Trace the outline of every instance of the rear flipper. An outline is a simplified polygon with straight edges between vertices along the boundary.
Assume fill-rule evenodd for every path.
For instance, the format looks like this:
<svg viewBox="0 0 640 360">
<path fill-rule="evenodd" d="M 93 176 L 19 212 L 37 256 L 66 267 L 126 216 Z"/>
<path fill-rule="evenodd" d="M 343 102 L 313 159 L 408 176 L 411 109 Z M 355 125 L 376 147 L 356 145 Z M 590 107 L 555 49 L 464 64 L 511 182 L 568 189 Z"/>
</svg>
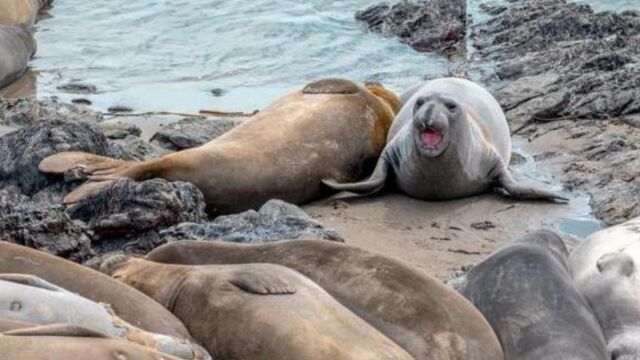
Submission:
<svg viewBox="0 0 640 360">
<path fill-rule="evenodd" d="M 506 166 L 503 165 L 499 170 L 498 175 L 498 186 L 506 192 L 508 196 L 521 200 L 544 200 L 561 203 L 568 203 L 569 199 L 554 192 L 530 186 L 519 184 L 513 177 Z"/>
<path fill-rule="evenodd" d="M 329 179 L 322 180 L 323 183 L 330 188 L 337 191 L 349 191 L 364 196 L 373 194 L 379 192 L 385 185 L 388 175 L 389 164 L 385 157 L 381 156 L 378 161 L 373 173 L 369 178 L 363 181 L 354 183 L 339 183 Z"/>
<path fill-rule="evenodd" d="M 73 152 L 62 152 L 48 157 L 42 160 L 39 165 L 39 170 L 44 173 L 51 174 L 62 175 L 71 170 L 77 168 L 81 168 L 82 173 L 87 174 L 88 182 L 82 185 L 67 195 L 63 201 L 66 204 L 74 203 L 80 200 L 96 193 L 108 186 L 118 179 L 127 178 L 135 180 L 141 180 L 142 172 L 138 162 L 115 159 L 83 152 L 71 151 Z"/>
</svg>

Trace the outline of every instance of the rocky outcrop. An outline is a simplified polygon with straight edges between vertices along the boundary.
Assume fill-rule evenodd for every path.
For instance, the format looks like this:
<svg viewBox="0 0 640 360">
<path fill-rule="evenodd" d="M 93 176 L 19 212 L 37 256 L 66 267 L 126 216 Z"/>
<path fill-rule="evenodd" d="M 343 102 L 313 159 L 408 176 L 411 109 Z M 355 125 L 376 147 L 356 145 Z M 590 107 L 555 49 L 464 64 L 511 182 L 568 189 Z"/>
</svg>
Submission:
<svg viewBox="0 0 640 360">
<path fill-rule="evenodd" d="M 182 120 L 165 126 L 156 133 L 150 140 L 151 144 L 159 146 L 173 151 L 177 151 L 202 145 L 214 139 L 235 127 L 243 121 L 243 119 L 235 118 L 186 118 Z"/>
<path fill-rule="evenodd" d="M 33 126 L 48 123 L 58 123 L 62 122 L 71 123 L 94 123 L 102 121 L 102 115 L 91 110 L 85 107 L 72 105 L 73 104 L 60 103 L 54 100 L 42 100 L 26 99 L 8 100 L 0 98 L 0 126 L 17 127 Z"/>
<path fill-rule="evenodd" d="M 2 189 L 0 193 L 0 239 L 31 247 L 37 249 L 78 262 L 84 261 L 94 255 L 91 245 L 91 233 L 84 223 L 71 219 L 62 205 L 36 203 L 26 196 L 21 194 L 15 189 Z"/>
<path fill-rule="evenodd" d="M 355 16 L 357 20 L 365 22 L 370 30 L 384 35 L 397 37 L 400 41 L 409 45 L 420 52 L 431 52 L 440 51 L 458 44 L 465 38 L 467 24 L 466 1 L 462 0 L 431 0 L 423 1 L 403 0 L 392 5 L 385 3 L 374 5 L 362 11 L 357 12 Z"/>
<path fill-rule="evenodd" d="M 184 240 L 218 240 L 243 243 L 267 242 L 290 239 L 310 239 L 344 241 L 336 232 L 326 229 L 321 225 L 313 220 L 297 206 L 278 200 L 271 200 L 262 206 L 259 211 L 250 210 L 239 214 L 218 217 L 212 222 L 199 224 L 191 223 L 185 223 L 165 230 L 160 233 L 163 242 L 168 242 Z"/>
</svg>

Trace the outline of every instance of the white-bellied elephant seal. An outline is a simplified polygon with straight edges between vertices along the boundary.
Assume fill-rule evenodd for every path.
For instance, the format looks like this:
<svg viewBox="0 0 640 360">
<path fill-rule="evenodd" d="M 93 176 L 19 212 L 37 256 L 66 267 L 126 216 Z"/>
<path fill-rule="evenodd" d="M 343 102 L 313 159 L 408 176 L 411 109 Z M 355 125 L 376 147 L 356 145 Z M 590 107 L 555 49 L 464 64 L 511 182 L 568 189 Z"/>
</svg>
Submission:
<svg viewBox="0 0 640 360">
<path fill-rule="evenodd" d="M 428 200 L 445 200 L 478 194 L 493 188 L 502 189 L 512 197 L 520 199 L 541 199 L 563 201 L 567 199 L 548 191 L 522 185 L 515 181 L 508 168 L 511 155 L 510 134 L 504 112 L 491 94 L 481 87 L 467 80 L 454 78 L 444 78 L 427 82 L 423 85 L 412 89 L 410 94 L 404 94 L 402 98 L 407 99 L 392 125 L 387 138 L 387 144 L 372 175 L 368 179 L 350 184 L 333 178 L 324 181 L 330 188 L 365 194 L 374 193 L 382 189 L 391 177 L 400 191 L 414 198 Z"/>
<path fill-rule="evenodd" d="M 185 339 L 190 339 L 189 333 L 182 323 L 172 314 L 159 304 L 140 292 L 113 279 L 101 273 L 61 258 L 56 257 L 46 253 L 0 240 L 0 274 L 14 273 L 34 275 L 93 301 L 106 303 L 110 305 L 118 315 L 126 321 L 138 327 L 151 332 L 163 334 Z"/>
<path fill-rule="evenodd" d="M 65 197 L 65 203 L 75 202 L 111 182 L 123 177 L 141 180 L 157 177 L 173 181 L 188 181 L 197 186 L 204 195 L 208 211 L 212 215 L 235 213 L 260 206 L 270 199 L 278 199 L 297 204 L 304 203 L 319 197 L 328 191 L 322 184 L 322 179 L 328 177 L 350 182 L 361 176 L 366 164 L 375 161 L 384 147 L 389 126 L 400 107 L 399 98 L 378 84 L 358 85 L 348 80 L 324 79 L 313 83 L 282 98 L 223 135 L 202 146 L 166 155 L 158 159 L 142 162 L 121 161 L 79 152 L 64 152 L 45 158 L 40 164 L 40 170 L 46 173 L 61 174 L 77 166 L 82 166 L 91 180 Z"/>
<path fill-rule="evenodd" d="M 502 358 L 502 352 L 497 337 L 483 316 L 464 298 L 441 282 L 398 261 L 354 247 L 326 241 L 293 240 L 265 244 L 245 245 L 217 242 L 179 241 L 159 247 L 147 255 L 147 259 L 164 263 L 187 264 L 219 264 L 270 263 L 282 265 L 298 271 L 318 284 L 345 306 L 403 347 L 416 359 L 496 360 Z"/>
<path fill-rule="evenodd" d="M 155 351 L 175 356 L 187 360 L 210 360 L 208 353 L 196 345 L 186 340 L 149 332 L 138 328 L 120 318 L 106 305 L 89 300 L 32 275 L 18 274 L 0 274 L 0 318 L 37 325 L 44 325 L 65 324 L 78 326 L 98 332 L 114 338 L 120 338 L 149 348 Z"/>
<path fill-rule="evenodd" d="M 606 360 L 610 359 L 600 325 L 586 300 L 576 287 L 569 271 L 566 247 L 561 238 L 551 231 L 539 231 L 528 234 L 494 253 L 487 259 L 473 268 L 467 275 L 461 292 L 483 313 L 497 334 L 507 360 Z"/>
<path fill-rule="evenodd" d="M 194 266 L 161 264 L 145 260 L 118 256 L 104 262 L 101 270 L 140 290 L 165 306 L 184 322 L 193 335 L 210 353 L 214 358 L 245 360 L 257 358 L 287 360 L 332 360 L 413 359 L 408 353 L 339 303 L 312 281 L 292 269 L 272 264 L 216 265 Z"/>
<path fill-rule="evenodd" d="M 636 360 L 640 359 L 640 216 L 622 224 L 605 229 L 593 234 L 582 243 L 578 245 L 570 255 L 570 261 L 574 278 L 579 288 L 585 296 L 593 309 L 603 330 L 612 358 L 621 360 L 625 359 Z"/>
</svg>

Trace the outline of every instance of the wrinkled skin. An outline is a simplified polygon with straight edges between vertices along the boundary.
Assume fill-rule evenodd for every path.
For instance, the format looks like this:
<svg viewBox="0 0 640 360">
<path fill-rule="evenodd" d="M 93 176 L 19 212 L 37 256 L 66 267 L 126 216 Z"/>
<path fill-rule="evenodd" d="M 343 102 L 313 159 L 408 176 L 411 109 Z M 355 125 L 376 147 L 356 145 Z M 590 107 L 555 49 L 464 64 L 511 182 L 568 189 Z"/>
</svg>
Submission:
<svg viewBox="0 0 640 360">
<path fill-rule="evenodd" d="M 271 264 L 187 266 L 163 264 L 121 256 L 108 259 L 100 269 L 147 294 L 165 306 L 183 321 L 192 333 L 214 357 L 225 359 L 269 359 L 292 360 L 296 359 L 315 360 L 333 359 L 337 360 L 412 359 L 404 350 L 341 305 L 317 285 L 307 278 L 291 269 Z"/>
<path fill-rule="evenodd" d="M 416 359 L 498 360 L 503 357 L 497 337 L 481 314 L 464 298 L 437 280 L 411 268 L 402 263 L 358 248 L 325 241 L 303 240 L 293 240 L 266 244 L 244 245 L 219 242 L 183 241 L 168 244 L 158 248 L 147 255 L 147 259 L 164 263 L 185 264 L 224 264 L 269 263 L 282 265 L 298 271 L 315 282 L 345 306 L 404 348 Z"/>
<path fill-rule="evenodd" d="M 592 235 L 582 243 L 572 252 L 570 259 L 573 275 L 578 287 L 584 294 L 594 311 L 604 332 L 608 347 L 614 359 L 640 359 L 640 218 L 636 218 L 627 222 L 598 232 Z"/>
<path fill-rule="evenodd" d="M 404 106 L 396 117 L 387 137 L 387 144 L 372 174 L 368 179 L 354 183 L 342 183 L 335 179 L 325 180 L 325 184 L 336 190 L 343 190 L 363 194 L 379 192 L 391 178 L 400 191 L 414 198 L 426 200 L 446 200 L 479 194 L 495 188 L 517 199 L 537 199 L 555 201 L 566 201 L 567 199 L 551 192 L 517 183 L 508 169 L 511 155 L 510 134 L 504 113 L 495 99 L 484 89 L 470 81 L 454 78 L 445 78 L 430 81 L 414 87 L 400 97 Z"/>
<path fill-rule="evenodd" d="M 606 360 L 610 359 L 602 331 L 587 301 L 577 289 L 569 272 L 567 250 L 561 238 L 549 231 L 538 231 L 526 235 L 493 254 L 469 272 L 461 291 L 485 316 L 497 334 L 507 360 Z"/>
</svg>

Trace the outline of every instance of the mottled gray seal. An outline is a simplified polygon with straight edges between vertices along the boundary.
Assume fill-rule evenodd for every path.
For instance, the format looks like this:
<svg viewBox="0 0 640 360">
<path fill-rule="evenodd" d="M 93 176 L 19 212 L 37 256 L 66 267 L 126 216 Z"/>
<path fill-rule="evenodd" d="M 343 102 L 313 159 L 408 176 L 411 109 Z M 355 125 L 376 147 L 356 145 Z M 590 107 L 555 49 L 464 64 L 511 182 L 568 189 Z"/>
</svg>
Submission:
<svg viewBox="0 0 640 360">
<path fill-rule="evenodd" d="M 0 318 L 37 325 L 44 325 L 65 324 L 78 326 L 98 332 L 114 338 L 120 338 L 149 348 L 156 351 L 188 360 L 210 360 L 209 355 L 200 347 L 185 340 L 165 335 L 152 333 L 138 328 L 121 319 L 106 305 L 91 301 L 32 275 L 16 274 L 0 274 Z"/>
<path fill-rule="evenodd" d="M 0 23 L 0 59 L 0 88 L 1 88 L 15 81 L 23 74 L 27 67 L 29 61 L 35 52 L 36 48 L 36 44 L 30 33 L 22 27 L 18 26 L 8 25 Z"/>
<path fill-rule="evenodd" d="M 403 349 L 340 304 L 312 281 L 292 269 L 272 264 L 216 265 L 192 266 L 162 264 L 144 260 L 120 256 L 106 260 L 101 269 L 150 296 L 176 314 L 213 357 L 242 360 L 246 359 L 313 360 L 362 360 L 385 359 L 391 360 L 412 359 Z"/>
<path fill-rule="evenodd" d="M 517 183 L 508 169 L 511 155 L 511 145 L 509 129 L 504 113 L 495 99 L 483 88 L 469 81 L 455 78 L 444 78 L 427 82 L 421 86 L 413 88 L 401 97 L 406 101 L 391 127 L 387 139 L 387 144 L 371 176 L 362 182 L 345 183 L 337 179 L 328 179 L 324 181 L 330 188 L 366 194 L 373 193 L 382 189 L 389 178 L 393 176 L 398 189 L 411 197 L 427 200 L 445 200 L 478 194 L 493 188 L 501 189 L 515 199 L 541 199 L 563 201 L 567 199 L 551 192 Z"/>
<path fill-rule="evenodd" d="M 159 304 L 140 292 L 113 279 L 101 273 L 85 267 L 40 251 L 6 242 L 0 240 L 0 273 L 16 273 L 34 275 L 93 301 L 106 303 L 112 306 L 115 312 L 126 321 L 138 327 L 151 332 L 163 334 L 185 339 L 190 339 L 189 333 L 182 323 L 172 314 Z"/>
<path fill-rule="evenodd" d="M 40 171 L 59 174 L 77 166 L 83 166 L 91 181 L 83 185 L 67 196 L 65 202 L 75 202 L 111 182 L 124 177 L 140 180 L 158 177 L 173 181 L 188 181 L 197 186 L 204 195 L 209 213 L 213 215 L 239 212 L 259 207 L 270 199 L 278 199 L 297 204 L 307 202 L 323 195 L 328 190 L 322 184 L 322 179 L 328 177 L 349 181 L 357 179 L 368 162 L 375 162 L 385 145 L 387 131 L 400 106 L 399 99 L 391 92 L 376 84 L 358 85 L 348 80 L 324 79 L 313 83 L 282 98 L 223 135 L 202 146 L 166 155 L 158 159 L 142 162 L 121 161 L 79 152 L 65 152 L 48 157 L 40 163 Z"/>
<path fill-rule="evenodd" d="M 569 271 L 566 247 L 560 237 L 549 231 L 539 231 L 527 235 L 506 246 L 472 269 L 467 275 L 461 291 L 485 316 L 498 335 L 507 360 L 601 360 L 610 359 L 601 329 L 588 303 L 574 284 Z"/>
<path fill-rule="evenodd" d="M 398 261 L 368 252 L 358 248 L 326 241 L 300 240 L 265 244 L 245 245 L 215 242 L 180 241 L 159 247 L 147 255 L 147 259 L 166 263 L 185 264 L 218 264 L 271 263 L 286 266 L 298 271 L 314 281 L 345 306 L 403 347 L 417 359 L 497 360 L 502 358 L 502 352 L 496 336 L 484 318 L 468 301 L 441 282 Z"/>
<path fill-rule="evenodd" d="M 579 288 L 585 296 L 596 314 L 602 328 L 613 359 L 624 359 L 635 360 L 640 359 L 640 216 L 625 223 L 602 230 L 592 235 L 576 247 L 570 256 L 570 261 L 574 278 Z"/>
</svg>

